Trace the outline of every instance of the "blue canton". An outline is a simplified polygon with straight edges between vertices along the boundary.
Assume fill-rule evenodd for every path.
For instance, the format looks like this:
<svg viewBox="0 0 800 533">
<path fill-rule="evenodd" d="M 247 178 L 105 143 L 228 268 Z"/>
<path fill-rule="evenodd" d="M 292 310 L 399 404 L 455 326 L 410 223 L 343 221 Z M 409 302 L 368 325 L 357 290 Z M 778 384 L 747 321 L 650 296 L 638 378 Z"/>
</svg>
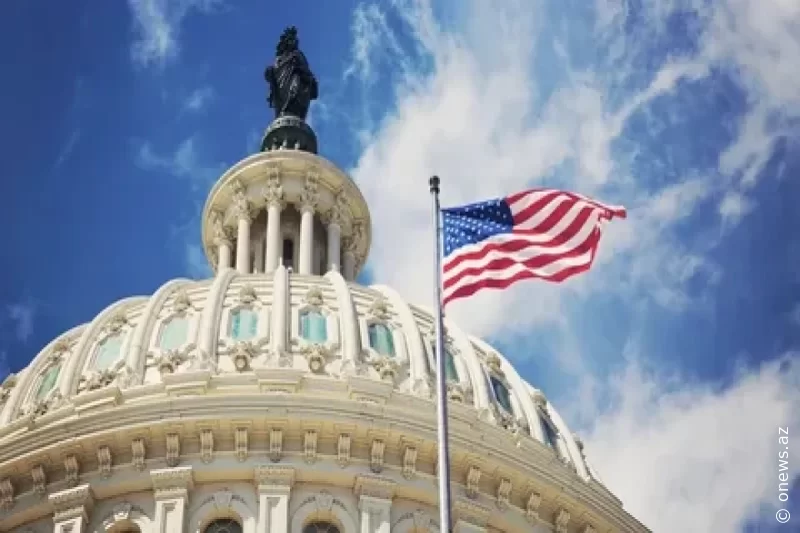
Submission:
<svg viewBox="0 0 800 533">
<path fill-rule="evenodd" d="M 513 216 L 509 207 L 505 200 L 501 198 L 442 210 L 443 226 L 443 237 L 444 257 L 448 256 L 455 250 L 467 245 L 477 243 L 495 235 L 511 232 L 513 227 Z"/>
</svg>

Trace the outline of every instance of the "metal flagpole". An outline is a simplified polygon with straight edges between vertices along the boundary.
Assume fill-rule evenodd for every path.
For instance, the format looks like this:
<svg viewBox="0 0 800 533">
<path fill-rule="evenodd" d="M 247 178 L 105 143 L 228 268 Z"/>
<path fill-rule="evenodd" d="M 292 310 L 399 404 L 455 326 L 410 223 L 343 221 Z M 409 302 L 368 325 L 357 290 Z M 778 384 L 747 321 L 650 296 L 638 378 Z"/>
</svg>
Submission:
<svg viewBox="0 0 800 533">
<path fill-rule="evenodd" d="M 432 176 L 429 181 L 430 191 L 432 199 L 435 234 L 435 253 L 434 257 L 435 271 L 435 336 L 437 390 L 438 467 L 439 487 L 440 531 L 450 533 L 451 527 L 450 512 L 451 508 L 449 447 L 448 442 L 448 416 L 446 386 L 446 357 L 444 347 L 444 335 L 442 302 L 441 227 L 439 193 L 439 176 Z"/>
</svg>

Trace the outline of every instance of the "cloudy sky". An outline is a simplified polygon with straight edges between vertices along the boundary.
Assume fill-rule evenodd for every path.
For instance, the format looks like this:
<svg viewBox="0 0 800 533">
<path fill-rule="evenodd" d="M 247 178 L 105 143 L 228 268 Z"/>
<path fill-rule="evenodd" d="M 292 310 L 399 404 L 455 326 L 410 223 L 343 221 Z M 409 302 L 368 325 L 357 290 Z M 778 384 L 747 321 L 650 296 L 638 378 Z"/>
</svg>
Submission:
<svg viewBox="0 0 800 533">
<path fill-rule="evenodd" d="M 325 156 L 349 171 L 370 201 L 374 242 L 362 283 L 391 284 L 414 303 L 431 304 L 431 236 L 427 179 L 434 172 L 442 177 L 442 200 L 447 206 L 505 195 L 539 184 L 570 189 L 629 208 L 629 219 L 609 224 L 593 271 L 559 286 L 527 281 L 506 291 L 482 294 L 454 305 L 448 313 L 469 331 L 488 338 L 509 357 L 528 380 L 544 391 L 586 441 L 590 460 L 627 509 L 655 531 L 706 532 L 789 531 L 800 522 L 800 505 L 791 503 L 792 523 L 778 525 L 778 427 L 800 432 L 800 242 L 797 200 L 800 195 L 800 3 L 795 0 L 468 0 L 369 2 L 335 1 L 109 0 L 12 0 L 4 3 L 0 34 L 3 81 L 0 85 L 0 222 L 6 233 L 0 283 L 0 356 L 4 373 L 22 368 L 47 341 L 122 297 L 150 293 L 169 278 L 209 274 L 199 246 L 198 216 L 209 187 L 224 169 L 257 149 L 259 137 L 271 117 L 262 75 L 283 26 L 298 24 L 302 46 L 320 82 L 321 97 L 310 113 Z M 791 452 L 792 500 L 800 502 L 800 460 Z"/>
</svg>

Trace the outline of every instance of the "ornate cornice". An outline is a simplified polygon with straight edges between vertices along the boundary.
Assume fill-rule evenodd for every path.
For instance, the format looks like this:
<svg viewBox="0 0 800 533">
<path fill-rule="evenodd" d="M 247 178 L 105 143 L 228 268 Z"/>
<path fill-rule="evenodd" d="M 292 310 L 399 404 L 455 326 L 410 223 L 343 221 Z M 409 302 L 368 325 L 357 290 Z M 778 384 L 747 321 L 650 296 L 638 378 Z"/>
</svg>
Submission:
<svg viewBox="0 0 800 533">
<path fill-rule="evenodd" d="M 178 467 L 155 470 L 151 470 L 150 475 L 154 492 L 157 499 L 175 497 L 185 497 L 194 484 L 193 477 L 193 470 L 191 466 L 185 466 L 183 467 Z"/>
<path fill-rule="evenodd" d="M 295 478 L 295 469 L 292 467 L 273 465 L 257 465 L 254 470 L 254 482 L 260 487 L 290 487 L 294 484 Z"/>
<path fill-rule="evenodd" d="M 354 488 L 355 493 L 360 497 L 364 496 L 379 499 L 390 500 L 393 498 L 397 484 L 394 480 L 380 476 L 368 475 L 360 475 L 356 477 Z"/>
</svg>

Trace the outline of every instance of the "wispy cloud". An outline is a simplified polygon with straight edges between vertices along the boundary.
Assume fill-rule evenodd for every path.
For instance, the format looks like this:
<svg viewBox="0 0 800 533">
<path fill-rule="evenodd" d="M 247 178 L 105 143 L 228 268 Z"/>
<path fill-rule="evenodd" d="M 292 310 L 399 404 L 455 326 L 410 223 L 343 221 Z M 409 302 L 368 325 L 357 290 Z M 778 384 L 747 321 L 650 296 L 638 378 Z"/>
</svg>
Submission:
<svg viewBox="0 0 800 533">
<path fill-rule="evenodd" d="M 599 422 L 589 424 L 588 452 L 626 506 L 656 531 L 734 531 L 761 505 L 768 505 L 765 473 L 773 472 L 767 440 L 754 442 L 778 423 L 798 424 L 798 354 L 788 354 L 782 362 L 747 371 L 728 389 L 680 380 L 662 380 L 646 370 L 647 353 L 620 362 L 621 345 L 597 346 L 593 337 L 597 299 L 608 299 L 633 316 L 650 307 L 665 313 L 697 312 L 725 272 L 714 255 L 715 247 L 758 206 L 753 191 L 775 146 L 800 116 L 800 70 L 790 67 L 800 52 L 800 12 L 791 3 L 726 0 L 710 4 L 702 0 L 645 2 L 633 13 L 620 1 L 553 3 L 510 0 L 499 5 L 463 0 L 436 6 L 425 0 L 398 0 L 388 5 L 372 1 L 354 12 L 352 58 L 343 78 L 359 81 L 359 101 L 381 102 L 390 110 L 376 122 L 366 110 L 360 127 L 363 149 L 351 172 L 371 206 L 373 237 L 369 260 L 377 282 L 392 285 L 414 303 L 431 301 L 432 273 L 418 265 L 432 262 L 428 175 L 442 176 L 442 201 L 449 205 L 506 195 L 540 183 L 578 191 L 629 207 L 628 221 L 608 225 L 593 273 L 555 287 L 540 283 L 521 283 L 511 291 L 482 293 L 448 308 L 448 315 L 472 333 L 526 345 L 532 333 L 556 338 L 555 364 L 578 381 L 577 391 L 591 404 L 600 395 L 614 399 L 609 409 L 593 413 Z M 705 111 L 718 77 L 726 75 L 743 94 L 742 108 L 702 120 L 682 111 L 690 104 Z M 706 163 L 678 164 L 711 123 L 722 120 L 734 127 L 704 144 Z M 693 49 L 668 53 L 665 34 L 681 16 L 692 20 Z M 620 339 L 645 335 L 635 320 L 616 325 Z M 735 487 L 740 471 L 755 482 L 754 489 Z M 621 374 L 595 364 L 603 357 L 612 357 Z M 704 440 L 703 429 L 720 424 L 720 434 Z M 443 22 L 436 17 L 450 8 L 460 16 Z M 519 362 L 529 355 L 514 347 L 508 355 Z M 378 75 L 390 77 L 389 87 L 375 83 Z M 754 430 L 742 438 L 740 419 Z M 658 474 L 643 480 L 648 468 Z M 747 445 L 760 456 L 749 457 Z"/>
<path fill-rule="evenodd" d="M 59 152 L 53 167 L 54 171 L 62 166 L 70 157 L 79 141 L 81 136 L 81 128 L 76 128 L 71 131 L 69 136 L 62 146 L 61 150 Z"/>
<path fill-rule="evenodd" d="M 188 111 L 195 112 L 203 111 L 214 97 L 214 88 L 206 86 L 195 90 L 184 100 L 183 108 Z"/>
<path fill-rule="evenodd" d="M 131 52 L 134 63 L 141 67 L 162 66 L 179 56 L 181 26 L 185 18 L 194 12 L 205 14 L 216 12 L 223 4 L 223 0 L 127 0 L 133 16 L 135 37 Z"/>
<path fill-rule="evenodd" d="M 11 323 L 11 327 L 14 336 L 17 341 L 23 343 L 27 342 L 33 333 L 34 329 L 34 321 L 37 309 L 36 303 L 29 301 L 10 304 L 6 306 L 6 319 Z"/>
</svg>

